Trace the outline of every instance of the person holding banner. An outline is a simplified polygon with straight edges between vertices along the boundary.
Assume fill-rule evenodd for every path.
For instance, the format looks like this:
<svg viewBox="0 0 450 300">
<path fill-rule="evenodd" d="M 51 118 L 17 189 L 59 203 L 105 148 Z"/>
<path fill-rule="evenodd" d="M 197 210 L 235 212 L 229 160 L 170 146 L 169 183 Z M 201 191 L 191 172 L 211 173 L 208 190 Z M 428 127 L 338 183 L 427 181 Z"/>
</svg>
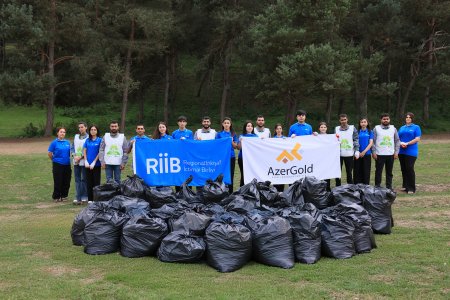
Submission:
<svg viewBox="0 0 450 300">
<path fill-rule="evenodd" d="M 192 131 L 186 128 L 187 124 L 187 117 L 183 116 L 179 116 L 177 122 L 179 129 L 175 130 L 172 134 L 172 137 L 175 139 L 193 139 L 193 135 Z"/>
<path fill-rule="evenodd" d="M 320 122 L 319 125 L 318 133 L 316 132 L 314 132 L 315 137 L 316 136 L 320 134 L 327 134 L 327 123 L 325 122 Z M 331 191 L 331 183 L 330 179 L 325 179 L 325 181 L 327 184 L 327 191 Z"/>
<path fill-rule="evenodd" d="M 283 128 L 281 123 L 277 123 L 274 128 L 275 136 L 274 134 L 273 138 L 285 138 L 287 137 L 283 135 Z"/>
<path fill-rule="evenodd" d="M 215 139 L 216 135 L 216 131 L 210 127 L 211 125 L 211 121 L 209 116 L 204 116 L 202 119 L 202 128 L 197 130 L 194 135 L 194 139 L 197 140 L 211 140 Z"/>
<path fill-rule="evenodd" d="M 367 118 L 361 118 L 359 122 L 358 130 L 359 146 L 360 155 L 359 160 L 355 158 L 354 163 L 354 183 L 356 184 L 361 183 L 368 184 L 370 183 L 371 161 L 371 148 L 373 144 L 373 133 L 370 129 L 370 125 Z"/>
<path fill-rule="evenodd" d="M 414 117 L 414 113 L 408 112 L 405 118 L 405 124 L 400 128 L 398 133 L 401 143 L 401 147 L 399 153 L 399 158 L 401 169 L 403 181 L 402 189 L 403 188 L 407 194 L 413 194 L 416 192 L 415 177 L 414 165 L 418 155 L 418 143 L 420 140 L 421 134 L 421 130 L 419 126 L 413 123 Z"/>
<path fill-rule="evenodd" d="M 161 121 L 160 121 L 156 127 L 152 137 L 154 139 L 165 139 L 169 140 L 173 138 L 172 137 L 169 132 L 169 131 L 165 122 Z"/>
<path fill-rule="evenodd" d="M 297 136 L 312 135 L 313 133 L 311 125 L 310 125 L 305 122 L 306 118 L 306 112 L 303 110 L 298 110 L 296 114 L 296 117 L 298 122 L 294 124 L 290 127 L 288 136 L 293 138 Z"/>
<path fill-rule="evenodd" d="M 66 201 L 68 196 L 69 188 L 70 190 L 71 175 L 70 150 L 71 146 L 69 141 L 65 139 L 66 131 L 65 127 L 60 127 L 56 129 L 57 138 L 51 142 L 48 148 L 48 156 L 52 163 L 52 172 L 53 176 L 54 186 L 52 197 L 54 202 L 59 202 Z"/>
<path fill-rule="evenodd" d="M 71 150 L 73 157 L 74 172 L 75 182 L 75 198 L 73 201 L 73 205 L 87 204 L 88 198 L 86 180 L 85 158 L 83 155 L 83 146 L 89 135 L 86 132 L 87 128 L 87 124 L 84 122 L 79 122 L 78 127 L 79 133 L 74 136 L 74 140 L 72 145 Z"/>
<path fill-rule="evenodd" d="M 242 133 L 239 138 L 239 141 L 236 148 L 240 150 L 238 156 L 238 163 L 240 170 L 241 173 L 240 186 L 244 186 L 244 174 L 243 165 L 242 146 L 242 142 L 243 144 L 245 138 L 257 137 L 259 136 L 252 132 L 254 132 L 254 125 L 251 120 L 247 120 L 244 124 Z"/>
<path fill-rule="evenodd" d="M 388 113 L 383 113 L 381 116 L 381 124 L 376 126 L 373 131 L 373 137 L 372 156 L 375 160 L 375 186 L 379 187 L 381 184 L 381 179 L 384 166 L 386 166 L 386 188 L 393 190 L 392 189 L 392 185 L 394 160 L 397 159 L 400 147 L 400 141 L 397 130 L 394 126 L 390 125 L 390 117 Z"/>
<path fill-rule="evenodd" d="M 121 177 L 121 172 L 125 167 L 128 160 L 128 144 L 125 135 L 119 132 L 119 125 L 117 121 L 110 121 L 110 132 L 105 134 L 100 146 L 99 155 L 99 159 L 103 168 L 105 169 L 106 179 L 108 181 L 114 179 L 118 183 L 120 183 Z"/>
<path fill-rule="evenodd" d="M 91 125 L 88 130 L 89 134 L 89 137 L 84 144 L 83 149 L 85 160 L 86 178 L 88 201 L 90 204 L 93 200 L 93 188 L 101 184 L 101 165 L 99 159 L 99 155 L 100 145 L 103 140 L 99 137 L 100 131 L 96 125 Z"/>
<path fill-rule="evenodd" d="M 136 131 L 137 135 L 131 138 L 129 144 L 128 151 L 127 149 L 127 154 L 129 154 L 132 152 L 133 148 L 134 145 L 136 141 L 140 141 L 143 140 L 148 139 L 150 138 L 145 135 L 145 128 L 143 124 L 140 123 L 136 125 Z M 134 170 L 134 157 L 133 160 L 132 170 Z"/>
<path fill-rule="evenodd" d="M 254 134 L 255 134 L 260 138 L 270 138 L 271 136 L 270 130 L 269 129 L 264 127 L 265 121 L 264 116 L 260 115 L 257 116 L 256 125 L 257 125 L 254 129 Z"/>
<path fill-rule="evenodd" d="M 230 194 L 233 192 L 234 179 L 235 165 L 235 154 L 234 149 L 237 149 L 237 145 L 239 141 L 235 132 L 232 125 L 232 121 L 230 117 L 225 117 L 222 121 L 222 131 L 218 132 L 216 136 L 216 139 L 228 138 L 231 138 L 231 149 L 230 170 L 231 184 L 229 185 L 228 186 Z"/>
<path fill-rule="evenodd" d="M 348 125 L 348 116 L 345 114 L 341 114 L 339 117 L 340 126 L 335 127 L 335 132 L 340 142 L 340 165 L 342 170 L 342 164 L 345 164 L 347 180 L 347 184 L 353 184 L 353 157 L 357 160 L 360 154 L 359 149 L 359 144 L 358 133 L 356 129 L 353 125 Z M 341 186 L 341 178 L 336 178 L 336 186 Z"/>
</svg>

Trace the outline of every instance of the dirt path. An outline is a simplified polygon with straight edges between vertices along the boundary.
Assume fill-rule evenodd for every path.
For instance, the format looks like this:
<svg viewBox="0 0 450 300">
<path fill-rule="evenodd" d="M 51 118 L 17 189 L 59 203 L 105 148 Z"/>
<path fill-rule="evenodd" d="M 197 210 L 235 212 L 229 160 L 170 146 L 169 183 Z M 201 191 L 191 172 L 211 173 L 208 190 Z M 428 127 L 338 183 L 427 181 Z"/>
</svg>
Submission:
<svg viewBox="0 0 450 300">
<path fill-rule="evenodd" d="M 31 138 L 29 139 L 25 138 L 23 139 L 0 139 L 0 155 L 15 154 L 19 155 L 23 154 L 46 153 L 49 145 L 54 138 Z M 447 134 L 424 135 L 421 142 L 426 144 L 433 143 L 450 143 L 450 133 Z"/>
</svg>

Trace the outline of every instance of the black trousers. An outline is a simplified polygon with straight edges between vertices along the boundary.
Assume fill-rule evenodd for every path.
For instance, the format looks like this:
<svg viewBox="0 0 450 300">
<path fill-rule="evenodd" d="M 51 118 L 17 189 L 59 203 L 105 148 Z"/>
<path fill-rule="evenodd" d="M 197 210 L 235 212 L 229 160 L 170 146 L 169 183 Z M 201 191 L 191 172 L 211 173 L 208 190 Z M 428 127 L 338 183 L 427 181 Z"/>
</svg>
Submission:
<svg viewBox="0 0 450 300">
<path fill-rule="evenodd" d="M 346 173 L 347 179 L 347 184 L 352 184 L 353 182 L 353 175 L 352 177 L 353 169 L 353 156 L 349 157 L 340 157 L 340 161 L 341 171 L 342 169 L 342 165 L 345 164 Z M 336 186 L 340 186 L 341 184 L 341 178 L 336 178 Z"/>
<path fill-rule="evenodd" d="M 416 191 L 415 178 L 415 172 L 414 167 L 417 157 L 412 156 L 403 154 L 399 154 L 399 158 L 402 175 L 403 181 L 402 187 L 406 189 L 406 191 L 410 191 L 414 192 Z"/>
<path fill-rule="evenodd" d="M 244 184 L 244 177 L 243 164 L 243 160 L 241 156 L 239 159 L 238 157 L 238 163 L 241 174 L 240 182 L 240 186 L 243 186 Z"/>
<path fill-rule="evenodd" d="M 231 183 L 232 184 L 228 185 L 230 195 L 233 192 L 234 180 L 235 165 L 236 159 L 235 157 L 231 157 L 230 160 L 230 171 Z"/>
<path fill-rule="evenodd" d="M 369 154 L 354 160 L 354 183 L 357 184 L 359 183 L 370 184 L 371 161 L 371 159 L 372 159 L 370 154 Z"/>
<path fill-rule="evenodd" d="M 87 186 L 88 198 L 89 201 L 93 201 L 93 188 L 96 186 L 100 185 L 101 181 L 101 166 L 97 166 L 92 169 L 92 170 L 88 168 L 87 170 L 86 168 L 86 182 Z"/>
<path fill-rule="evenodd" d="M 52 167 L 54 186 L 52 197 L 54 199 L 67 198 L 69 193 L 71 178 L 72 174 L 71 165 L 64 165 L 53 162 Z"/>
<path fill-rule="evenodd" d="M 391 189 L 392 189 L 393 172 L 394 160 L 394 155 L 377 155 L 377 159 L 375 163 L 375 186 L 380 186 L 381 184 L 381 180 L 384 166 L 386 166 L 386 188 Z"/>
<path fill-rule="evenodd" d="M 284 190 L 284 186 L 286 185 L 282 184 L 276 184 L 278 185 L 273 185 L 277 190 L 279 192 L 283 192 Z"/>
<path fill-rule="evenodd" d="M 326 190 L 329 192 L 331 191 L 331 184 L 330 179 L 325 179 L 325 181 L 327 184 Z"/>
</svg>

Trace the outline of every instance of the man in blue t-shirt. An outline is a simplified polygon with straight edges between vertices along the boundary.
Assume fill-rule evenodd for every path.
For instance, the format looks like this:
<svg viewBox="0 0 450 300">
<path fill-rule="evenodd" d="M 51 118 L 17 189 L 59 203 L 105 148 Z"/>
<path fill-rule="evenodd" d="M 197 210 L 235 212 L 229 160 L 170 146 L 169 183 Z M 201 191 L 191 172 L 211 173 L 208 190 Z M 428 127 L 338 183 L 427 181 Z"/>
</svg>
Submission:
<svg viewBox="0 0 450 300">
<path fill-rule="evenodd" d="M 308 135 L 312 135 L 313 134 L 312 127 L 308 124 L 305 122 L 306 118 L 306 112 L 303 110 L 298 110 L 296 114 L 296 117 L 298 122 L 290 126 L 288 137 L 292 137 Z"/>
<path fill-rule="evenodd" d="M 183 116 L 179 116 L 177 122 L 179 129 L 175 130 L 172 134 L 172 137 L 175 139 L 192 139 L 194 138 L 193 133 L 192 131 L 186 128 L 187 124 L 187 117 Z"/>
<path fill-rule="evenodd" d="M 145 135 L 145 128 L 143 124 L 141 123 L 140 123 L 136 125 L 136 131 L 137 135 L 131 138 L 129 144 L 129 146 L 127 152 L 129 154 L 132 152 L 134 144 L 137 142 L 135 141 L 147 140 L 145 139 L 150 140 L 150 138 Z M 133 163 L 131 166 L 134 173 L 134 156 L 133 159 Z"/>
</svg>

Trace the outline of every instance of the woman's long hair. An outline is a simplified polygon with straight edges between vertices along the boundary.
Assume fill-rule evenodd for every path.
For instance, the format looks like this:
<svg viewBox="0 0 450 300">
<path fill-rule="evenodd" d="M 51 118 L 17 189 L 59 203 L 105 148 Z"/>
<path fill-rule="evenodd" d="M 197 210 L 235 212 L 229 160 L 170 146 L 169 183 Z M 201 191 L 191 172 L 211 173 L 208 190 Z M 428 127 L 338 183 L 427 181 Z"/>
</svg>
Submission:
<svg viewBox="0 0 450 300">
<path fill-rule="evenodd" d="M 154 138 L 152 139 L 161 139 L 161 134 L 159 130 L 159 125 L 164 125 L 166 128 L 166 135 L 170 135 L 168 127 L 165 122 L 161 121 L 157 124 L 157 125 L 154 132 L 152 137 Z"/>
</svg>

